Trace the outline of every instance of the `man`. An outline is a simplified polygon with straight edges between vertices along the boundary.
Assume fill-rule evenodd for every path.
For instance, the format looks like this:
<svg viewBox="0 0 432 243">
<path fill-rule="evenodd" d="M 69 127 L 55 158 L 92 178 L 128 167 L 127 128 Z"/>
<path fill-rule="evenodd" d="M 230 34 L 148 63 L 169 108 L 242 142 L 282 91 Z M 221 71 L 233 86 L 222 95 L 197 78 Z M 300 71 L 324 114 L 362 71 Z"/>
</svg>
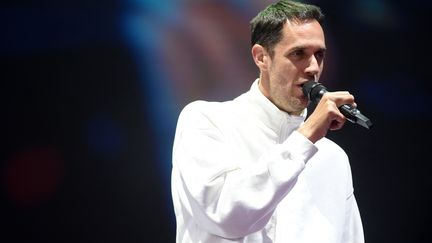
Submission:
<svg viewBox="0 0 432 243">
<path fill-rule="evenodd" d="M 344 104 L 355 105 L 353 96 L 346 92 L 331 92 L 324 94 L 313 113 L 305 120 L 308 101 L 302 92 L 302 85 L 309 80 L 318 80 L 322 72 L 326 46 L 321 22 L 324 17 L 318 7 L 290 1 L 280 1 L 269 6 L 251 21 L 252 39 L 252 56 L 261 73 L 249 91 L 231 101 L 223 102 L 196 101 L 185 107 L 179 117 L 173 151 L 172 194 L 177 223 L 177 242 L 270 242 L 287 243 L 291 242 L 350 243 L 364 242 L 362 224 L 354 195 L 349 162 L 345 152 L 336 144 L 324 137 L 328 130 L 341 129 L 346 119 L 337 108 Z"/>
</svg>

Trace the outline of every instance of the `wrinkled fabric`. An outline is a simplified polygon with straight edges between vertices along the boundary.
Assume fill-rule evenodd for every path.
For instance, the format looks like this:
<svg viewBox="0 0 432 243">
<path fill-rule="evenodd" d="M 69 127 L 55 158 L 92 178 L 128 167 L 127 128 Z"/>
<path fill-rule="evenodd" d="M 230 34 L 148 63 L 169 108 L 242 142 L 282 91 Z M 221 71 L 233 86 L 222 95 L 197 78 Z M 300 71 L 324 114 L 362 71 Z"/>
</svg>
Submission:
<svg viewBox="0 0 432 243">
<path fill-rule="evenodd" d="M 256 80 L 249 91 L 231 101 L 219 102 L 196 101 L 189 104 L 183 109 L 179 117 L 173 148 L 172 195 L 177 224 L 176 243 L 215 243 L 236 242 L 309 243 L 313 242 L 328 243 L 363 243 L 364 239 L 360 213 L 354 196 L 350 165 L 347 155 L 338 145 L 326 138 L 322 138 L 314 144 L 296 130 L 306 118 L 306 110 L 299 116 L 292 116 L 280 110 L 269 101 L 260 91 Z"/>
</svg>

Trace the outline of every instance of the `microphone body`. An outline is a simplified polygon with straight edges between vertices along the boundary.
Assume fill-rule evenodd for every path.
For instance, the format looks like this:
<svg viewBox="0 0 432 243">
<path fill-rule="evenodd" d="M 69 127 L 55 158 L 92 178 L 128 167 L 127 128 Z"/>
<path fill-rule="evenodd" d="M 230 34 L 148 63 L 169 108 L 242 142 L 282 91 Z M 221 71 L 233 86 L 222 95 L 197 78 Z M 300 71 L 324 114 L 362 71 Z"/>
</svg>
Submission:
<svg viewBox="0 0 432 243">
<path fill-rule="evenodd" d="M 340 111 L 346 118 L 349 121 L 364 127 L 368 129 L 372 127 L 372 123 L 369 118 L 365 116 L 356 108 L 349 104 L 345 104 L 339 107 L 338 107 Z M 319 102 L 324 93 L 328 92 L 325 86 L 319 83 L 312 80 L 305 83 L 302 88 L 304 94 L 311 102 L 315 103 Z"/>
</svg>

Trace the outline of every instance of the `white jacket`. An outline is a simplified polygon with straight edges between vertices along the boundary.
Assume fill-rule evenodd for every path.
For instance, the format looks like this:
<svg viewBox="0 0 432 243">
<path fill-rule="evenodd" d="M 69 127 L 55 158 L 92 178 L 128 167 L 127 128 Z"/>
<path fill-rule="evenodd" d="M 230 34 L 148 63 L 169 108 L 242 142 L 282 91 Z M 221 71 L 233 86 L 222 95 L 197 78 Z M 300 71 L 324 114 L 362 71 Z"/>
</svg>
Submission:
<svg viewBox="0 0 432 243">
<path fill-rule="evenodd" d="M 223 102 L 213 102 L 197 101 L 186 106 L 181 113 L 178 121 L 173 150 L 172 195 L 177 224 L 176 242 L 180 243 L 265 242 L 290 243 L 364 243 L 363 231 L 359 212 L 353 192 L 353 187 L 349 162 L 346 154 L 340 147 L 325 137 L 313 144 L 296 130 L 306 117 L 306 110 L 299 116 L 292 116 L 280 110 L 261 93 L 256 80 L 249 91 L 231 101 Z"/>
</svg>

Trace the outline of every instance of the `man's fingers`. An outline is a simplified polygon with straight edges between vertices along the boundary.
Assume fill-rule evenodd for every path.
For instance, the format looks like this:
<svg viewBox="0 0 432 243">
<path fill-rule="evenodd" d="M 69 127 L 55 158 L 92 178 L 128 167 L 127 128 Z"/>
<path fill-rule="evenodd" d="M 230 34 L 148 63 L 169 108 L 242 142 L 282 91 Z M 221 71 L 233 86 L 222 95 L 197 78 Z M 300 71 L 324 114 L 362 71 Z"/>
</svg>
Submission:
<svg viewBox="0 0 432 243">
<path fill-rule="evenodd" d="M 356 105 L 354 101 L 354 96 L 347 91 L 337 91 L 335 92 L 328 92 L 323 95 L 322 99 L 329 100 L 335 103 L 337 107 L 339 107 L 345 104 L 349 104 L 354 106 L 355 108 L 356 106 Z"/>
<path fill-rule="evenodd" d="M 346 123 L 346 119 L 341 113 L 341 116 L 337 116 L 336 119 L 334 119 L 331 123 L 329 127 L 329 130 L 337 130 L 341 129 L 344 125 L 345 121 Z"/>
</svg>

